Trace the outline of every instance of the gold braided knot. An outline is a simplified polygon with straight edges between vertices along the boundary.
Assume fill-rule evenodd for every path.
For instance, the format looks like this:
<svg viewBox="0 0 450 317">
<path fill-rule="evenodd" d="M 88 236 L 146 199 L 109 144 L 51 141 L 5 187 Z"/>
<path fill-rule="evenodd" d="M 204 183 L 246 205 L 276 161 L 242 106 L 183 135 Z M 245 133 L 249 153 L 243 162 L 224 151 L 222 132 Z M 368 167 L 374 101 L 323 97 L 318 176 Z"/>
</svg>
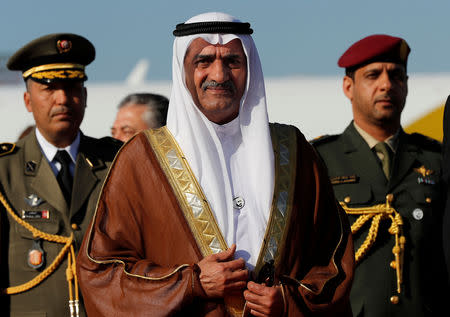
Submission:
<svg viewBox="0 0 450 317">
<path fill-rule="evenodd" d="M 38 285 L 39 284 L 57 269 L 63 260 L 65 255 L 68 254 L 68 266 L 66 270 L 66 277 L 69 284 L 69 295 L 70 303 L 76 302 L 76 305 L 78 305 L 79 296 L 75 262 L 75 253 L 73 245 L 73 233 L 68 237 L 51 234 L 41 231 L 19 217 L 11 208 L 3 194 L 0 191 L 0 201 L 12 218 L 19 224 L 32 233 L 34 238 L 40 238 L 44 240 L 61 244 L 64 244 L 64 246 L 49 266 L 39 274 L 31 280 L 20 285 L 9 287 L 5 289 L 0 289 L 0 295 L 11 295 L 24 292 Z M 72 284 L 75 284 L 75 301 L 73 298 Z M 73 309 L 78 311 L 78 307 Z"/>
<path fill-rule="evenodd" d="M 378 233 L 380 221 L 386 219 L 391 219 L 391 225 L 388 231 L 390 234 L 395 236 L 395 244 L 392 251 L 394 255 L 395 261 L 391 263 L 391 267 L 396 268 L 397 286 L 397 292 L 401 293 L 403 258 L 406 240 L 404 236 L 401 234 L 403 222 L 400 214 L 391 206 L 392 196 L 388 195 L 386 199 L 386 203 L 367 207 L 353 208 L 347 206 L 345 202 L 340 202 L 340 204 L 346 212 L 348 214 L 359 216 L 351 227 L 352 235 L 359 231 L 366 222 L 372 219 L 368 234 L 362 245 L 355 251 L 355 260 L 357 264 L 359 264 L 375 242 Z"/>
</svg>

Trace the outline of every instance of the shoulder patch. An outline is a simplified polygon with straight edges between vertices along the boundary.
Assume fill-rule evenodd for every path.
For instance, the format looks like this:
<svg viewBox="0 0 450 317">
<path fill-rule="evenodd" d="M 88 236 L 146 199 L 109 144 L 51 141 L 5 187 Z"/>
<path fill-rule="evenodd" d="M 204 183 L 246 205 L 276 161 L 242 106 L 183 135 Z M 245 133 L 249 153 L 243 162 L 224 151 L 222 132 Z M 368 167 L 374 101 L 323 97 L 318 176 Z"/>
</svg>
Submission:
<svg viewBox="0 0 450 317">
<path fill-rule="evenodd" d="M 412 142 L 427 150 L 436 152 L 440 152 L 442 147 L 442 143 L 432 138 L 419 133 L 412 133 L 410 135 Z"/>
<path fill-rule="evenodd" d="M 311 140 L 309 140 L 310 144 L 314 145 L 315 146 L 325 143 L 330 142 L 335 140 L 339 135 L 321 135 L 323 136 L 319 136 Z"/>
<path fill-rule="evenodd" d="M 1 143 L 0 146 L 0 157 L 6 155 L 7 155 L 13 152 L 16 146 L 15 143 Z"/>
</svg>

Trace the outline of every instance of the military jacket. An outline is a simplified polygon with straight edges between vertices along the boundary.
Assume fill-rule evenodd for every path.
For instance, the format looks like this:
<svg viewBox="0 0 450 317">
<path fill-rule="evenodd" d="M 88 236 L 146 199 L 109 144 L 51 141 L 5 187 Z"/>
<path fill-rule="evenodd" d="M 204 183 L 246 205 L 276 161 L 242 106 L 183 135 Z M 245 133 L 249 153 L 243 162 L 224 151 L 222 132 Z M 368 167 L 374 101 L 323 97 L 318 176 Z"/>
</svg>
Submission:
<svg viewBox="0 0 450 317">
<path fill-rule="evenodd" d="M 15 213 L 21 218 L 43 232 L 68 237 L 73 232 L 75 251 L 77 250 L 93 215 L 101 187 L 110 165 L 122 143 L 111 138 L 96 139 L 81 135 L 80 144 L 75 166 L 71 204 L 68 206 L 49 163 L 41 151 L 34 132 L 18 142 L 14 147 L 3 144 L 2 156 L 0 156 L 0 189 Z M 63 246 L 63 244 L 34 239 L 33 234 L 15 221 L 0 203 L 0 285 L 2 289 L 28 282 L 51 264 Z M 67 257 L 63 261 L 56 271 L 33 288 L 22 293 L 10 295 L 0 295 L 0 308 L 2 316 L 69 316 L 69 293 L 66 279 Z M 28 262 L 30 250 L 36 249 L 36 243 L 43 251 L 44 255 L 41 268 L 33 268 Z M 81 302 L 81 316 L 85 315 Z"/>
<path fill-rule="evenodd" d="M 445 274 L 440 233 L 440 224 L 442 219 L 443 203 L 442 190 L 440 182 L 441 166 L 440 143 L 419 134 L 407 134 L 400 130 L 398 145 L 394 155 L 389 180 L 384 175 L 380 161 L 351 123 L 341 135 L 327 136 L 312 142 L 327 166 L 337 200 L 346 203 L 348 207 L 362 207 L 386 203 L 387 194 L 392 194 L 392 206 L 400 214 L 403 221 L 403 234 L 406 239 L 404 255 L 402 288 L 399 295 L 397 291 L 397 280 L 395 266 L 390 264 L 395 260 L 392 252 L 396 237 L 388 232 L 391 223 L 389 219 L 381 220 L 377 233 L 375 242 L 357 266 L 351 294 L 351 303 L 354 316 L 429 316 L 435 314 L 446 293 Z M 370 226 L 370 221 L 354 234 L 355 251 L 359 248 L 367 237 Z M 349 215 L 351 225 L 359 217 L 355 215 Z"/>
</svg>

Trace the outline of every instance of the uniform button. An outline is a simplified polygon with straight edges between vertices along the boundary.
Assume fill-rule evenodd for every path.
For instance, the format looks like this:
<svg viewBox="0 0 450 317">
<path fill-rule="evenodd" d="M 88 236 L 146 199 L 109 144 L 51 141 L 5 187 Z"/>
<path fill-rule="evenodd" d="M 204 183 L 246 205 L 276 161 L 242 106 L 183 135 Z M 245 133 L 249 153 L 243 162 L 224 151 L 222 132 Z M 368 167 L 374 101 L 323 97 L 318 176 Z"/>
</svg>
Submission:
<svg viewBox="0 0 450 317">
<path fill-rule="evenodd" d="M 425 197 L 427 198 L 425 199 L 427 203 L 431 203 L 432 201 L 433 200 L 429 197 Z"/>
<path fill-rule="evenodd" d="M 396 268 L 396 262 L 395 261 L 391 261 L 390 263 L 390 267 L 394 269 Z"/>
<path fill-rule="evenodd" d="M 346 196 L 344 199 L 345 204 L 346 203 L 350 203 L 351 201 L 351 197 L 350 196 Z"/>
<path fill-rule="evenodd" d="M 393 203 L 392 202 L 394 198 L 394 195 L 391 193 L 390 193 L 386 195 L 386 199 L 389 203 Z"/>
<path fill-rule="evenodd" d="M 390 302 L 395 305 L 399 303 L 399 297 L 395 295 L 396 296 L 392 296 L 390 299 Z"/>
<path fill-rule="evenodd" d="M 72 223 L 71 226 L 72 229 L 75 230 L 79 230 L 79 226 L 75 223 Z"/>
</svg>

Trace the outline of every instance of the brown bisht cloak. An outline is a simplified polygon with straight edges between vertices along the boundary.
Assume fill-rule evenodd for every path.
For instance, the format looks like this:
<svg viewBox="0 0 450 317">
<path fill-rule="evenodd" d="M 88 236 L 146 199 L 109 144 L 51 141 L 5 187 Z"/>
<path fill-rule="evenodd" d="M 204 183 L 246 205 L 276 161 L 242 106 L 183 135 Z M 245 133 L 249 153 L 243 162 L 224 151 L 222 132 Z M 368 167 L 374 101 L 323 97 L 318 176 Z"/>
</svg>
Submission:
<svg viewBox="0 0 450 317">
<path fill-rule="evenodd" d="M 121 149 L 105 182 L 91 230 L 87 232 L 77 260 L 77 268 L 87 313 L 92 316 L 226 316 L 228 311 L 222 299 L 207 299 L 200 283 L 196 264 L 204 257 L 171 185 L 145 133 L 140 133 Z M 354 253 L 350 230 L 345 213 L 336 202 L 325 168 L 310 145 L 296 128 L 293 133 L 297 148 L 297 160 L 294 164 L 295 173 L 291 214 L 275 265 L 275 284 L 283 283 L 286 301 L 285 314 L 289 316 L 352 316 L 348 298 L 354 271 Z"/>
</svg>

